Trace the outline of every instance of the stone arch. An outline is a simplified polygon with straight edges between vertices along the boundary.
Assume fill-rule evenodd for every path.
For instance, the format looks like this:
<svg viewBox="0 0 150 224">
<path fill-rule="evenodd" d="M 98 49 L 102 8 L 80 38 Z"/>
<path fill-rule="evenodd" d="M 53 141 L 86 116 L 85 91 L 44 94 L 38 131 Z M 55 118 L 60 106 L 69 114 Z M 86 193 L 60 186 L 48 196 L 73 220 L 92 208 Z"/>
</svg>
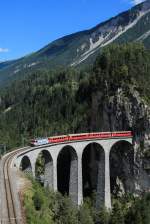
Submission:
<svg viewBox="0 0 150 224">
<path fill-rule="evenodd" d="M 33 174 L 32 169 L 32 167 L 30 159 L 28 156 L 24 156 L 21 160 L 20 167 L 18 168 L 26 174 L 32 175 Z"/>
<path fill-rule="evenodd" d="M 59 153 L 58 157 L 57 158 L 57 183 L 58 191 L 62 193 L 64 195 L 69 195 L 72 200 L 76 205 L 78 201 L 78 159 L 77 154 L 75 150 L 72 146 L 68 145 L 64 147 L 63 147 Z"/>
<path fill-rule="evenodd" d="M 132 145 L 129 141 L 125 140 L 121 140 L 112 145 L 110 152 L 110 158 L 109 156 L 110 164 L 110 180 L 111 194 L 114 196 L 121 196 L 126 193 L 129 192 L 134 192 L 134 150 Z"/>
<path fill-rule="evenodd" d="M 99 144 L 94 142 L 89 144 L 88 144 L 84 149 L 82 156 L 82 169 L 83 189 L 83 197 L 92 197 L 94 192 L 95 196 L 95 202 L 96 208 L 99 208 L 104 205 L 105 193 L 105 153 L 103 147 Z"/>
<path fill-rule="evenodd" d="M 42 150 L 38 155 L 37 160 L 36 158 L 35 170 L 35 174 L 36 178 L 38 178 L 42 184 L 46 187 L 53 189 L 53 160 L 51 155 L 49 151 L 47 150 Z"/>
</svg>

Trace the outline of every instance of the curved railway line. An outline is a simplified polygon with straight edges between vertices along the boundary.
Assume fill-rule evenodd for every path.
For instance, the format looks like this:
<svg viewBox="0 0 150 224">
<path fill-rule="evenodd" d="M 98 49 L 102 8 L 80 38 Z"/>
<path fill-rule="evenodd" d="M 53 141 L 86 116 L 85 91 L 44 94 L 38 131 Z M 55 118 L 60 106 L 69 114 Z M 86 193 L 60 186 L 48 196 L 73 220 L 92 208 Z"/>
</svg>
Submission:
<svg viewBox="0 0 150 224">
<path fill-rule="evenodd" d="M 6 195 L 7 208 L 9 223 L 14 224 L 18 224 L 16 218 L 17 217 L 16 214 L 14 202 L 13 198 L 13 194 L 11 185 L 9 169 L 10 163 L 12 159 L 12 156 L 7 156 L 4 162 L 3 168 L 4 180 L 5 189 Z"/>
<path fill-rule="evenodd" d="M 23 224 L 23 221 L 21 217 L 18 217 L 16 210 L 15 201 L 13 193 L 13 189 L 11 177 L 11 168 L 10 170 L 11 163 L 14 157 L 14 156 L 23 151 L 28 149 L 30 147 L 26 147 L 21 149 L 20 149 L 13 152 L 8 155 L 5 155 L 7 156 L 3 158 L 3 172 L 4 182 L 5 192 L 7 215 L 5 216 L 9 218 L 5 219 L 7 218 L 1 220 L 1 224 L 7 224 L 5 223 L 14 224 Z"/>
</svg>

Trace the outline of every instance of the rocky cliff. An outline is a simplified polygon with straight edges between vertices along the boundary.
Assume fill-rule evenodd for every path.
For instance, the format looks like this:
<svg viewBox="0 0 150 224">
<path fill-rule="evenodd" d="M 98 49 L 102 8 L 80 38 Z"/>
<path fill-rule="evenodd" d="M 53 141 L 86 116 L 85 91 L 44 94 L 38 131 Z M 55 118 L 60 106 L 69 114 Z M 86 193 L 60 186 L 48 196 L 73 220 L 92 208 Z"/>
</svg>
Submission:
<svg viewBox="0 0 150 224">
<path fill-rule="evenodd" d="M 127 187 L 127 191 L 132 189 L 133 192 L 138 194 L 144 191 L 150 191 L 150 107 L 140 95 L 138 91 L 132 86 L 126 89 L 122 88 L 117 89 L 112 96 L 106 95 L 104 96 L 100 91 L 96 93 L 92 96 L 92 112 L 93 110 L 92 119 L 92 129 L 97 130 L 106 131 L 111 130 L 109 131 L 124 130 L 132 130 L 134 135 L 133 141 L 134 149 L 134 157 L 133 176 L 131 176 L 130 181 L 135 183 L 127 183 L 128 179 L 124 183 L 126 182 L 128 186 Z M 130 168 L 131 168 L 127 161 L 125 161 L 126 165 L 125 166 L 126 170 L 123 171 L 126 173 L 127 178 L 129 178 Z M 119 186 L 124 188 L 124 184 L 121 184 L 121 178 L 118 183 L 114 183 Z M 123 158 L 123 154 L 119 159 Z M 107 93 L 107 86 L 105 86 L 106 90 Z M 118 163 L 120 162 L 116 161 Z"/>
</svg>

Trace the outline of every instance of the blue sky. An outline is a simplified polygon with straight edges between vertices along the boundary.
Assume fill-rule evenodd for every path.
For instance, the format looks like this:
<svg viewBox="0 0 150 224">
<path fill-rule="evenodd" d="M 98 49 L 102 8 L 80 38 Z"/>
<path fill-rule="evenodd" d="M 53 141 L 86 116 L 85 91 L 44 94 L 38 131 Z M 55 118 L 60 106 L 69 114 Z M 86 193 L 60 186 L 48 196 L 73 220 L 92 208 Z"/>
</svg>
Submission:
<svg viewBox="0 0 150 224">
<path fill-rule="evenodd" d="M 0 61 L 15 59 L 38 50 L 43 47 L 47 44 L 56 39 L 65 35 L 76 32 L 82 30 L 88 29 L 105 20 L 111 17 L 116 15 L 120 12 L 127 10 L 135 4 L 143 1 L 141 0 L 0 0 Z"/>
</svg>

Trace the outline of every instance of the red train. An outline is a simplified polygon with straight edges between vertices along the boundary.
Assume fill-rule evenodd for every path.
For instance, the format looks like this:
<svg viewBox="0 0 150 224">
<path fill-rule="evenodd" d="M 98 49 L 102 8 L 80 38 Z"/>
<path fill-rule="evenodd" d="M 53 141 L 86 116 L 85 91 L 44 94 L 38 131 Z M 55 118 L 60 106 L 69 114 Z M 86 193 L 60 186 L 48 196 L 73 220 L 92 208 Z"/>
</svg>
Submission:
<svg viewBox="0 0 150 224">
<path fill-rule="evenodd" d="M 122 131 L 118 132 L 103 132 L 91 133 L 73 134 L 59 136 L 55 136 L 46 138 L 38 138 L 31 140 L 30 145 L 33 146 L 37 146 L 47 144 L 53 143 L 57 143 L 71 141 L 85 140 L 94 139 L 99 139 L 116 138 L 127 137 L 131 137 L 133 136 L 131 131 Z"/>
</svg>

